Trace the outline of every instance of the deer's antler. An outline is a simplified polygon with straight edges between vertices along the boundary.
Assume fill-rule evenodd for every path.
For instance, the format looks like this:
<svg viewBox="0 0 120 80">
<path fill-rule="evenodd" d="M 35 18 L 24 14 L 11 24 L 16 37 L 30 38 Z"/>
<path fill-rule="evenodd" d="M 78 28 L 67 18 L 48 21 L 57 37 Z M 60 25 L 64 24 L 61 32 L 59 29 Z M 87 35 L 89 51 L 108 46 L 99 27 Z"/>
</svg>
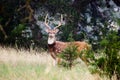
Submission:
<svg viewBox="0 0 120 80">
<path fill-rule="evenodd" d="M 53 29 L 56 29 L 62 25 L 63 19 L 63 15 L 61 13 L 61 20 L 59 22 L 58 26 L 57 26 Z"/>
<path fill-rule="evenodd" d="M 48 15 L 48 13 L 45 18 L 45 23 L 44 21 L 45 26 L 49 29 L 50 29 L 52 28 L 48 25 L 49 21 L 49 19 L 47 22 Z"/>
</svg>

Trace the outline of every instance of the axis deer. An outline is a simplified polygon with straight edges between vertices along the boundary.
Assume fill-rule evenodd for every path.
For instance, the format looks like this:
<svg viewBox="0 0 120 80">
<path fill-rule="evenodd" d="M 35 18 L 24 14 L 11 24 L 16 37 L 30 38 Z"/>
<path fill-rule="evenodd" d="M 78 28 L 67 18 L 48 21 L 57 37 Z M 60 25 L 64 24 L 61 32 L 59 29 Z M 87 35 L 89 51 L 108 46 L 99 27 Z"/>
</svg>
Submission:
<svg viewBox="0 0 120 80">
<path fill-rule="evenodd" d="M 61 22 L 60 20 L 58 26 L 56 26 L 56 27 L 52 29 L 48 24 L 49 21 L 47 21 L 48 13 L 45 18 L 45 22 L 44 23 L 46 27 L 46 29 L 45 29 L 48 34 L 48 42 L 47 40 L 48 44 L 47 42 L 48 46 L 48 50 L 53 59 L 57 60 L 58 64 L 60 60 L 61 59 L 57 58 L 57 55 L 67 48 L 67 47 L 70 43 L 71 42 L 66 42 L 56 41 L 56 35 L 59 30 L 58 27 L 60 27 L 62 23 L 63 17 L 61 14 Z M 85 49 L 88 49 L 89 47 L 89 45 L 85 42 L 76 41 L 72 43 L 76 46 L 77 46 L 78 53 L 79 52 L 80 52 Z M 87 59 L 83 58 L 80 58 L 86 63 L 87 65 Z"/>
</svg>

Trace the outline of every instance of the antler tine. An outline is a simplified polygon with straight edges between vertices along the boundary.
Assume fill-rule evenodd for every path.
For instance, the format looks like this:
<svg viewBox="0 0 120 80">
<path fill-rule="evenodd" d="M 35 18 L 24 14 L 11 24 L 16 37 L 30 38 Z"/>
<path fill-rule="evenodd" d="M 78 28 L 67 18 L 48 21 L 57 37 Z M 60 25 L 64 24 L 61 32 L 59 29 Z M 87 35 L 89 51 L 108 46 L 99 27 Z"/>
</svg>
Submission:
<svg viewBox="0 0 120 80">
<path fill-rule="evenodd" d="M 49 19 L 47 23 L 48 13 L 45 17 L 45 23 L 44 21 L 45 26 L 49 29 L 50 29 L 52 28 L 48 25 L 49 21 Z"/>
<path fill-rule="evenodd" d="M 57 26 L 53 29 L 56 29 L 62 25 L 63 19 L 63 15 L 61 13 L 61 19 L 58 25 L 59 26 Z"/>
</svg>

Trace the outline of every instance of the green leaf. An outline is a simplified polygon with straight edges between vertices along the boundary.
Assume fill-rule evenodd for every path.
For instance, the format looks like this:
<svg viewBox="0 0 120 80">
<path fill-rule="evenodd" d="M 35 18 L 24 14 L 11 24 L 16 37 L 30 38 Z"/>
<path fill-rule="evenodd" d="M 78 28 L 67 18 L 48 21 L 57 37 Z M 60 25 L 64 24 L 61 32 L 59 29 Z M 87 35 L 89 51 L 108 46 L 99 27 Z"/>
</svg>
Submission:
<svg viewBox="0 0 120 80">
<path fill-rule="evenodd" d="M 24 29 L 25 29 L 25 25 L 24 24 L 20 24 L 16 27 L 14 27 L 16 28 L 12 30 L 12 35 L 17 35 L 21 34 Z"/>
<path fill-rule="evenodd" d="M 117 23 L 120 27 L 120 19 L 118 17 L 117 19 Z"/>
</svg>

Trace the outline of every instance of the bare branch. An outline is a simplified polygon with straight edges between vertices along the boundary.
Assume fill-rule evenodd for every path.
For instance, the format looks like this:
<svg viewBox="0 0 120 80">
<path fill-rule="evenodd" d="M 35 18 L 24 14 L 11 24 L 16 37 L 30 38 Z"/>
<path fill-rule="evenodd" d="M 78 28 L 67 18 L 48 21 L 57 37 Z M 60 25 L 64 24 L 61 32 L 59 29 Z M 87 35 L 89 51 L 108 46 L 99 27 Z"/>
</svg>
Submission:
<svg viewBox="0 0 120 80">
<path fill-rule="evenodd" d="M 5 31 L 4 30 L 2 25 L 0 23 L 0 30 L 1 30 L 3 34 L 5 39 L 8 38 L 8 37 Z"/>
<path fill-rule="evenodd" d="M 63 15 L 61 13 L 61 22 L 63 22 Z"/>
<path fill-rule="evenodd" d="M 26 0 L 26 2 L 24 6 L 20 7 L 17 11 L 19 11 L 23 9 L 27 10 L 28 12 L 29 10 L 29 15 L 20 21 L 24 21 L 23 22 L 27 20 L 30 22 L 32 21 L 33 17 L 34 11 L 31 6 L 30 4 L 31 0 Z"/>
<path fill-rule="evenodd" d="M 16 10 L 19 11 L 25 8 L 27 6 L 25 5 L 21 7 Z"/>
<path fill-rule="evenodd" d="M 5 27 L 8 26 L 11 20 L 11 19 L 10 17 L 6 23 L 5 22 Z"/>
<path fill-rule="evenodd" d="M 49 19 L 47 22 L 48 15 L 48 13 L 45 18 L 45 23 L 44 21 L 45 26 L 49 29 L 50 29 L 52 28 L 48 25 L 49 21 Z"/>
</svg>

